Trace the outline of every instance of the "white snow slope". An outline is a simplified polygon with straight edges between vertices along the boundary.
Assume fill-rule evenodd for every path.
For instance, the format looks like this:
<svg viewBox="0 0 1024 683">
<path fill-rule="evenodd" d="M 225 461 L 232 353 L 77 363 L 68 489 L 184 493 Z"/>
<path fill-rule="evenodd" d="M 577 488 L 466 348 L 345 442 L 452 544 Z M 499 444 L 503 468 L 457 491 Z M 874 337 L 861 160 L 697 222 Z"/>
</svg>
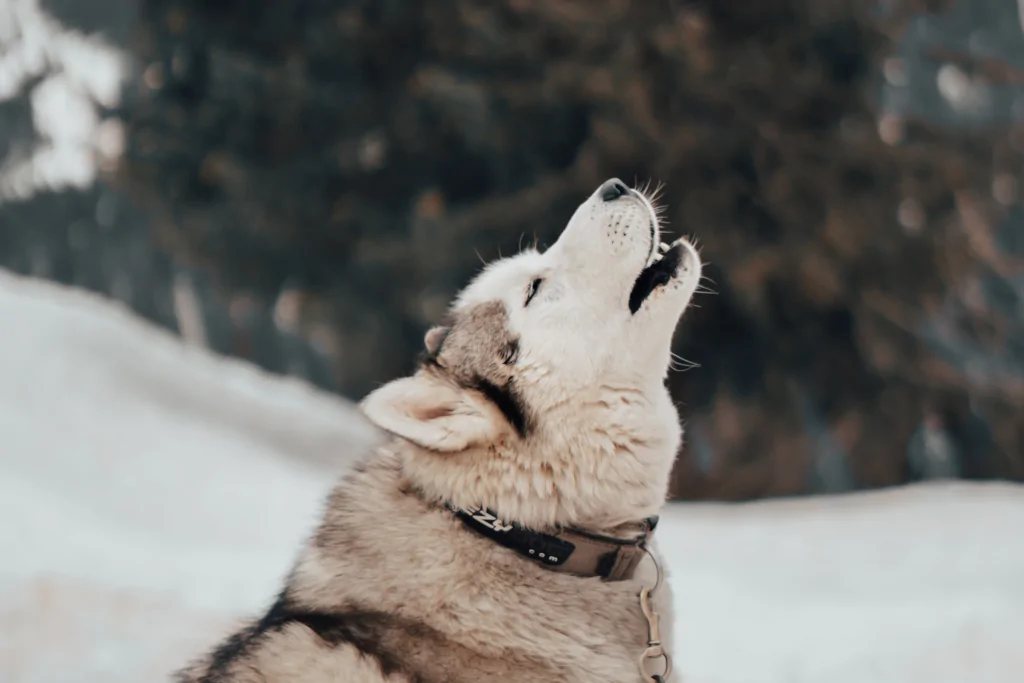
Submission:
<svg viewBox="0 0 1024 683">
<path fill-rule="evenodd" d="M 0 272 L 0 681 L 7 683 L 127 683 L 167 680 L 167 674 L 237 622 L 268 605 L 302 538 L 310 531 L 333 479 L 377 437 L 348 404 L 286 379 L 190 347 L 92 295 Z M 978 683 L 1024 681 L 1024 487 L 953 483 L 847 496 L 738 505 L 671 505 L 658 532 L 669 558 L 677 606 L 677 681 L 747 683 Z"/>
</svg>

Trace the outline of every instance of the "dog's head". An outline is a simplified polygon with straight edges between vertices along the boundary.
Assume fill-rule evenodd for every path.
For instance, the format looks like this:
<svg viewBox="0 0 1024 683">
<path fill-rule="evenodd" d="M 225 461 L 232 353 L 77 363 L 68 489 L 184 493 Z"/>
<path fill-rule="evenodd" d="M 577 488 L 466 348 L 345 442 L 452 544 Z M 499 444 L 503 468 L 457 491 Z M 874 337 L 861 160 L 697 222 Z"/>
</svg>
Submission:
<svg viewBox="0 0 1024 683">
<path fill-rule="evenodd" d="M 685 240 L 663 245 L 655 209 L 645 195 L 613 178 L 600 186 L 577 210 L 556 243 L 543 253 L 531 249 L 488 265 L 455 300 L 446 323 L 427 332 L 425 360 L 415 376 L 396 380 L 371 393 L 361 404 L 366 415 L 379 426 L 418 447 L 406 462 L 411 474 L 427 492 L 466 505 L 484 505 L 525 523 L 578 523 L 629 519 L 654 511 L 663 502 L 668 476 L 680 438 L 678 418 L 663 382 L 670 366 L 673 331 L 699 283 L 701 264 L 696 250 Z"/>
</svg>

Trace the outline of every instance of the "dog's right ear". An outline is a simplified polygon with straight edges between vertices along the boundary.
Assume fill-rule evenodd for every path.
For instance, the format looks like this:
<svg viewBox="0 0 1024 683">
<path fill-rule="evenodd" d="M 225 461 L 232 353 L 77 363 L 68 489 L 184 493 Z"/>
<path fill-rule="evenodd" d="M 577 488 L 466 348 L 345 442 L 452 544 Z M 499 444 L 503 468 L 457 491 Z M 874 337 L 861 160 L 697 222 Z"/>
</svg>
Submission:
<svg viewBox="0 0 1024 683">
<path fill-rule="evenodd" d="M 360 404 L 360 408 L 370 421 L 382 429 L 429 450 L 440 452 L 458 452 L 472 447 L 493 443 L 504 436 L 509 427 L 499 411 L 490 403 L 431 374 L 422 372 L 410 377 L 395 380 L 370 393 Z"/>
</svg>

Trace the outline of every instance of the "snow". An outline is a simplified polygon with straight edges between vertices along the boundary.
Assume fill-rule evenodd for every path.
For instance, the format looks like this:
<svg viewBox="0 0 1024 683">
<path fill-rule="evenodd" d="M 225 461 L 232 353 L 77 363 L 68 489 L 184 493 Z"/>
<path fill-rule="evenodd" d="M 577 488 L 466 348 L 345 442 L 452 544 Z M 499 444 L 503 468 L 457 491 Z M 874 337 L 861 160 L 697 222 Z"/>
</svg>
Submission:
<svg viewBox="0 0 1024 683">
<path fill-rule="evenodd" d="M 100 120 L 99 106 L 111 108 L 117 105 L 122 87 L 128 78 L 131 64 L 128 55 L 97 35 L 86 35 L 63 25 L 44 10 L 39 0 L 4 0 L 0 5 L 0 104 L 18 96 L 22 88 L 31 85 L 30 99 L 34 126 L 41 142 L 33 149 L 20 149 L 24 141 L 12 140 L 18 153 L 0 161 L 0 199 L 26 198 L 40 189 L 88 188 L 97 177 L 97 164 L 115 155 L 123 144 L 123 131 L 116 119 Z M 38 85 L 30 84 L 36 78 L 42 79 Z"/>
<path fill-rule="evenodd" d="M 0 272 L 0 379 L 0 651 L 0 682 L 150 681 L 235 618 L 258 608 L 271 597 L 302 539 L 316 521 L 325 494 L 345 464 L 364 453 L 376 435 L 348 404 L 289 379 L 273 377 L 241 361 L 217 358 L 137 319 L 126 309 L 91 294 Z"/>
<path fill-rule="evenodd" d="M 267 606 L 336 477 L 378 437 L 349 404 L 292 380 L 269 375 L 240 361 L 220 358 L 140 321 L 124 308 L 91 294 L 0 272 L 0 523 L 0 681 L 7 683 L 123 683 L 160 680 L 243 618 Z M 979 683 L 1020 681 L 1024 656 L 1024 488 L 1003 484 L 955 483 L 819 498 L 744 504 L 675 504 L 666 509 L 658 534 L 670 567 L 677 608 L 677 678 L 688 683 L 860 683 Z"/>
<path fill-rule="evenodd" d="M 677 612 L 679 658 L 690 682 L 823 681 L 830 683 L 997 683 L 1024 680 L 1024 487 L 999 483 L 951 483 L 924 485 L 834 497 L 727 505 L 672 505 L 663 518 L 669 532 L 661 534 L 670 565 Z"/>
</svg>

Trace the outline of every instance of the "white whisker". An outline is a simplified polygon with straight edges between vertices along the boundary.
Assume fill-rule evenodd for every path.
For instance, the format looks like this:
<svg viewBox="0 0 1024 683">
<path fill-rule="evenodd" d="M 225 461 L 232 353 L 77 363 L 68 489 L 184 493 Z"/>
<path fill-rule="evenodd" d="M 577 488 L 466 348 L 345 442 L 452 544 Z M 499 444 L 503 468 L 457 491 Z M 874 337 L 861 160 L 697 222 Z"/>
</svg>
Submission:
<svg viewBox="0 0 1024 683">
<path fill-rule="evenodd" d="M 689 360 L 675 353 L 670 351 L 670 367 L 672 370 L 681 372 L 699 368 L 699 364 Z"/>
</svg>

